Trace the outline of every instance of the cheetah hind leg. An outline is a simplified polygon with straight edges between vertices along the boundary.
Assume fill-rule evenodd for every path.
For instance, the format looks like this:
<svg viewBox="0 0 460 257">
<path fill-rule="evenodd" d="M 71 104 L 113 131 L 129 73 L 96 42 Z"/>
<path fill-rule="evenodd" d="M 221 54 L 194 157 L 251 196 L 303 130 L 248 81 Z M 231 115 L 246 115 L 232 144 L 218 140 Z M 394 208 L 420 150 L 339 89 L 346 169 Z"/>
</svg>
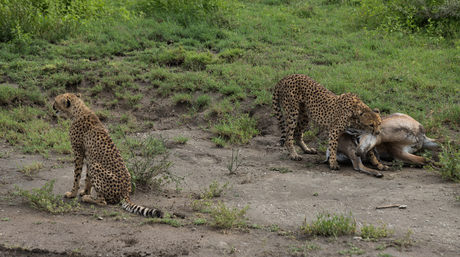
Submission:
<svg viewBox="0 0 460 257">
<path fill-rule="evenodd" d="M 299 113 L 297 125 L 295 129 L 294 135 L 294 139 L 299 147 L 301 148 L 304 153 L 309 154 L 317 154 L 317 150 L 312 148 L 308 148 L 306 144 L 304 143 L 303 138 L 303 132 L 307 129 L 309 122 L 305 112 L 304 106 L 301 104 L 299 109 L 300 111 Z"/>
<path fill-rule="evenodd" d="M 91 189 L 92 184 L 95 188 L 96 193 L 97 195 L 95 199 L 91 194 L 82 196 L 82 200 L 84 202 L 91 203 L 103 206 L 107 204 L 105 200 L 105 196 L 102 193 L 104 188 L 108 187 L 105 182 L 106 176 L 103 176 L 106 172 L 100 164 L 97 163 L 87 164 L 87 176 L 85 180 L 86 184 L 84 192 L 89 187 Z M 95 181 L 98 183 L 93 183 Z"/>
</svg>

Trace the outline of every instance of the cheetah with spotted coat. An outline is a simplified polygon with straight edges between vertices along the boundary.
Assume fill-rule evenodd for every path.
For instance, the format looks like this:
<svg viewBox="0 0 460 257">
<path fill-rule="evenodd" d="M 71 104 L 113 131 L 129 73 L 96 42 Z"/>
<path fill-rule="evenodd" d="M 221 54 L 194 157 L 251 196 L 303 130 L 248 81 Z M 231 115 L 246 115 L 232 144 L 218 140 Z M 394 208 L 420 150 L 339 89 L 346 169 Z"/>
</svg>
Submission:
<svg viewBox="0 0 460 257">
<path fill-rule="evenodd" d="M 64 113 L 67 117 L 71 119 L 70 136 L 71 145 L 75 156 L 75 160 L 74 183 L 71 192 L 66 192 L 64 196 L 67 198 L 72 198 L 76 197 L 79 188 L 83 165 L 85 158 L 87 163 L 87 175 L 85 181 L 85 189 L 80 192 L 83 202 L 105 205 L 108 203 L 115 204 L 123 200 L 122 207 L 130 212 L 146 216 L 155 217 L 163 217 L 163 212 L 157 209 L 151 209 L 132 203 L 129 196 L 131 189 L 131 177 L 124 163 L 119 151 L 113 141 L 95 113 L 88 108 L 80 98 L 80 94 L 76 95 L 67 93 L 56 96 L 53 108 L 58 115 Z M 92 186 L 95 189 L 97 196 L 93 197 L 91 193 Z"/>
<path fill-rule="evenodd" d="M 337 161 L 337 155 L 338 139 L 339 133 L 350 128 L 359 129 L 376 135 L 380 133 L 381 120 L 378 109 L 371 110 L 368 106 L 361 101 L 357 95 L 350 93 L 339 95 L 333 93 L 306 75 L 294 74 L 283 78 L 278 83 L 275 88 L 273 96 L 273 107 L 282 135 L 280 142 L 287 147 L 291 160 L 301 160 L 302 158 L 297 154 L 293 145 L 293 140 L 295 140 L 304 153 L 313 154 L 318 152 L 314 149 L 308 148 L 302 140 L 302 136 L 310 121 L 329 131 L 329 150 L 330 152 L 329 163 L 331 170 L 338 170 L 340 167 Z M 372 163 L 377 166 L 380 170 L 389 168 L 380 164 L 373 154 L 373 151 L 369 151 L 368 154 Z M 281 108 L 285 111 L 284 118 Z"/>
</svg>

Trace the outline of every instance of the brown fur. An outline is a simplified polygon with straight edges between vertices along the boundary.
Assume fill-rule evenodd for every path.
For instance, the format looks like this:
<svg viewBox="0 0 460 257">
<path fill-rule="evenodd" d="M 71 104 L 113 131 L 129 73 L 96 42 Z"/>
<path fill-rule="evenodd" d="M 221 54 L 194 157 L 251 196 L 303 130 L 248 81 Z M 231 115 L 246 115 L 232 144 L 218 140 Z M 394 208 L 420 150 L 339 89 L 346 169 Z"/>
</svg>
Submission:
<svg viewBox="0 0 460 257">
<path fill-rule="evenodd" d="M 291 160 L 298 160 L 302 159 L 296 152 L 293 145 L 293 140 L 295 140 L 304 153 L 316 153 L 316 149 L 311 149 L 306 146 L 302 139 L 302 135 L 311 121 L 329 131 L 329 149 L 331 149 L 331 155 L 329 159 L 330 168 L 337 171 L 339 168 L 336 157 L 337 153 L 337 144 L 339 133 L 349 128 L 357 128 L 373 134 L 379 134 L 381 121 L 378 110 L 373 111 L 359 99 L 357 95 L 350 93 L 340 95 L 336 95 L 309 77 L 305 75 L 294 74 L 281 79 L 275 88 L 273 98 L 273 107 L 282 132 L 281 143 L 287 147 Z M 283 114 L 280 108 L 284 109 L 285 116 L 283 119 Z"/>
<path fill-rule="evenodd" d="M 131 177 L 116 146 L 106 130 L 95 113 L 88 108 L 80 98 L 80 94 L 76 95 L 68 93 L 56 96 L 53 108 L 57 114 L 64 113 L 67 117 L 71 119 L 70 136 L 71 145 L 75 156 L 75 160 L 74 183 L 71 192 L 66 192 L 64 196 L 68 198 L 75 198 L 79 188 L 84 160 L 85 158 L 87 162 L 87 174 L 85 182 L 85 189 L 81 191 L 82 201 L 102 205 L 109 203 L 116 204 L 123 200 L 123 207 L 129 211 L 146 216 L 159 217 L 163 215 L 161 211 L 156 209 L 149 209 L 135 204 L 130 201 L 129 194 L 131 190 Z M 90 196 L 92 187 L 96 190 L 97 197 Z"/>
</svg>

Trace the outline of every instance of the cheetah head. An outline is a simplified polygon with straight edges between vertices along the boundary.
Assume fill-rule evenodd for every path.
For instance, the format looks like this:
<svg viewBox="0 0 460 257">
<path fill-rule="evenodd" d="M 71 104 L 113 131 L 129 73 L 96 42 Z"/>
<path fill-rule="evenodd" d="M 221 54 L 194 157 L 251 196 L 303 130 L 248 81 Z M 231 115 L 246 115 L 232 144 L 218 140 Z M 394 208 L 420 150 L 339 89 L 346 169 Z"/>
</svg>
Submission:
<svg viewBox="0 0 460 257">
<path fill-rule="evenodd" d="M 80 99 L 81 95 L 82 94 L 77 94 L 65 93 L 67 94 L 62 94 L 55 97 L 55 101 L 52 105 L 54 110 L 56 111 L 56 115 L 61 115 L 62 113 L 66 114 L 70 114 L 70 109 L 72 105 L 75 105 L 77 99 Z"/>
<path fill-rule="evenodd" d="M 373 111 L 361 112 L 359 116 L 359 121 L 365 131 L 370 133 L 374 135 L 378 135 L 380 133 L 381 121 L 379 109 L 375 108 Z"/>
</svg>

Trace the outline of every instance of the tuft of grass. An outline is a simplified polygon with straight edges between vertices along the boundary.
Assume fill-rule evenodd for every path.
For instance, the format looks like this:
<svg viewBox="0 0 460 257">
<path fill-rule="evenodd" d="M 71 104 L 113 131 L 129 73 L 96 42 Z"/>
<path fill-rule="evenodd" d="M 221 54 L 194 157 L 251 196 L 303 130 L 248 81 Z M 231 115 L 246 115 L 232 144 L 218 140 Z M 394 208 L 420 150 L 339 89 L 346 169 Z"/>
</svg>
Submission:
<svg viewBox="0 0 460 257">
<path fill-rule="evenodd" d="M 365 253 L 365 251 L 364 250 L 357 247 L 350 243 L 350 245 L 349 243 L 350 249 L 346 250 L 340 250 L 337 252 L 341 255 L 361 255 Z"/>
<path fill-rule="evenodd" d="M 441 167 L 436 171 L 441 174 L 442 178 L 450 180 L 457 182 L 460 182 L 460 151 L 459 146 L 455 144 L 448 139 L 447 138 L 445 144 L 441 145 L 441 151 L 439 154 L 439 163 Z"/>
<path fill-rule="evenodd" d="M 396 247 L 401 251 L 405 251 L 406 249 L 407 248 L 412 246 L 415 244 L 413 239 L 412 237 L 413 233 L 412 230 L 409 229 L 405 236 L 404 236 L 401 238 L 396 239 L 391 242 L 392 245 Z"/>
<path fill-rule="evenodd" d="M 191 94 L 187 93 L 177 93 L 171 98 L 174 103 L 177 104 L 186 104 L 191 103 L 192 99 L 192 98 Z"/>
<path fill-rule="evenodd" d="M 194 225 L 205 225 L 209 222 L 205 219 L 203 218 L 197 218 L 199 219 L 195 219 L 193 222 Z"/>
<path fill-rule="evenodd" d="M 247 205 L 241 210 L 235 207 L 227 207 L 224 203 L 219 201 L 216 206 L 214 206 L 211 210 L 210 216 L 212 217 L 213 221 L 211 222 L 211 226 L 222 229 L 233 229 L 246 227 L 246 220 L 244 216 L 249 209 L 249 206 Z"/>
<path fill-rule="evenodd" d="M 200 199 L 208 199 L 212 198 L 219 197 L 226 194 L 227 193 L 222 193 L 225 191 L 223 190 L 232 189 L 228 187 L 229 182 L 227 182 L 222 185 L 216 181 L 215 180 L 210 184 L 208 189 L 204 188 L 202 193 L 200 193 Z"/>
<path fill-rule="evenodd" d="M 383 237 L 388 237 L 393 235 L 394 233 L 394 229 L 392 230 L 387 229 L 385 222 L 384 224 L 383 222 L 381 227 L 376 227 L 371 224 L 367 225 L 364 223 L 363 227 L 361 227 L 361 237 L 367 239 L 377 239 Z"/>
<path fill-rule="evenodd" d="M 59 213 L 70 212 L 79 209 L 80 205 L 77 201 L 77 198 L 73 199 L 70 203 L 64 203 L 61 195 L 54 196 L 52 193 L 55 181 L 54 179 L 49 182 L 45 183 L 43 187 L 39 189 L 35 188 L 30 191 L 21 189 L 19 186 L 15 185 L 15 192 L 13 192 L 13 195 L 21 196 L 27 199 L 31 208 L 38 209 L 49 212 L 54 214 Z"/>
<path fill-rule="evenodd" d="M 233 147 L 232 149 L 232 154 L 231 158 L 229 158 L 227 166 L 227 170 L 228 169 L 230 174 L 236 174 L 237 169 L 239 168 L 244 160 L 244 158 L 241 159 L 239 156 L 239 148 L 234 149 Z M 236 151 L 236 155 L 235 153 Z"/>
<path fill-rule="evenodd" d="M 195 104 L 199 107 L 205 107 L 205 108 L 209 106 L 209 105 L 212 100 L 212 99 L 209 95 L 205 94 L 204 94 L 202 95 L 201 95 L 195 99 Z"/>
<path fill-rule="evenodd" d="M 218 138 L 219 137 L 226 139 L 229 143 L 234 144 L 243 144 L 248 143 L 251 138 L 260 132 L 256 129 L 257 122 L 257 118 L 251 118 L 247 113 L 240 116 L 234 116 L 229 114 L 225 114 L 223 118 L 220 119 L 219 124 L 214 125 L 211 129 L 212 132 L 218 134 Z"/>
<path fill-rule="evenodd" d="M 335 237 L 345 235 L 351 235 L 355 234 L 356 230 L 356 221 L 353 217 L 352 213 L 346 214 L 342 214 L 338 215 L 334 213 L 332 215 L 326 211 L 322 211 L 324 212 L 317 213 L 317 221 L 312 221 L 309 225 L 305 219 L 303 226 L 301 226 L 301 230 L 305 233 L 312 236 L 316 235 L 323 236 L 333 236 Z"/>
<path fill-rule="evenodd" d="M 179 136 L 177 136 L 173 138 L 174 142 L 178 144 L 186 144 L 189 140 L 189 138 L 181 135 Z"/>
<path fill-rule="evenodd" d="M 277 171 L 279 171 L 281 173 L 288 173 L 293 172 L 292 170 L 286 167 L 271 167 L 270 170 Z"/>
<path fill-rule="evenodd" d="M 307 241 L 306 242 L 304 245 L 288 245 L 289 250 L 294 253 L 307 253 L 313 251 L 322 250 L 322 247 L 315 244 L 311 242 Z"/>
</svg>

